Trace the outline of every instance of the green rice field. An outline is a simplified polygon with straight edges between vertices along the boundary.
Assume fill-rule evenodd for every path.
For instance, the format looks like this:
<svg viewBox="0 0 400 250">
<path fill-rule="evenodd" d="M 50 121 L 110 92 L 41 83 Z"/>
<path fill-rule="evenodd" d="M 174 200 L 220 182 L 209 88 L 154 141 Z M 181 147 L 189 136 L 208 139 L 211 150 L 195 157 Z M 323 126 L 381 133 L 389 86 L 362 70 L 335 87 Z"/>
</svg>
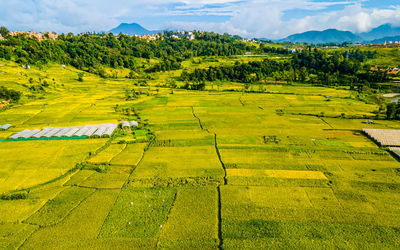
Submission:
<svg viewBox="0 0 400 250">
<path fill-rule="evenodd" d="M 343 88 L 332 88 L 304 85 L 264 85 L 264 92 L 223 91 L 229 88 L 243 88 L 239 83 L 224 83 L 219 90 L 214 86 L 207 86 L 206 91 L 191 91 L 156 87 L 157 80 L 151 80 L 137 99 L 125 98 L 125 90 L 134 88 L 131 80 L 124 77 L 109 79 L 86 73 L 83 83 L 76 80 L 77 69 L 52 64 L 41 70 L 34 67 L 27 73 L 16 64 L 1 61 L 0 78 L 12 82 L 16 89 L 29 93 L 25 86 L 29 77 L 55 80 L 47 92 L 24 98 L 23 103 L 0 111 L 0 124 L 10 123 L 14 126 L 9 130 L 0 132 L 0 139 L 5 139 L 14 133 L 26 129 L 39 129 L 50 126 L 80 126 L 86 124 L 98 124 L 137 119 L 140 125 L 137 130 L 125 131 L 119 128 L 111 138 L 73 140 L 31 141 L 0 141 L 0 249 L 7 249 L 400 249 L 400 163 L 384 148 L 380 147 L 362 133 L 363 128 L 400 129 L 400 122 L 375 119 L 379 106 L 356 99 L 354 92 Z M 374 120 L 374 124 L 363 124 L 366 119 Z M 169 76 L 164 73 L 157 73 L 160 78 Z"/>
</svg>

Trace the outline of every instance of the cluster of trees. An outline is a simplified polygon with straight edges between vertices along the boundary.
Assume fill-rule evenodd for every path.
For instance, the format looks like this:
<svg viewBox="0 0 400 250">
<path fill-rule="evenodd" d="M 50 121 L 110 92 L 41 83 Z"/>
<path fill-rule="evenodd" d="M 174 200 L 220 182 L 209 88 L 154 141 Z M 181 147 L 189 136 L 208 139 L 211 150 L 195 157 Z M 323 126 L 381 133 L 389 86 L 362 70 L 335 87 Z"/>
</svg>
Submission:
<svg viewBox="0 0 400 250">
<path fill-rule="evenodd" d="M 175 58 L 179 60 L 190 58 L 196 56 L 227 56 L 243 54 L 247 51 L 256 51 L 256 47 L 239 41 L 236 36 L 230 36 L 226 34 L 222 35 L 214 33 L 200 32 L 196 32 L 196 40 L 189 41 L 187 38 L 175 39 L 167 35 L 162 39 L 154 41 L 149 41 L 135 37 L 120 34 L 116 36 L 112 34 L 86 34 L 82 35 L 64 34 L 60 35 L 58 40 L 49 40 L 40 41 L 34 37 L 30 37 L 25 34 L 21 34 L 16 36 L 10 36 L 7 30 L 3 26 L 2 31 L 3 35 L 6 39 L 0 42 L 0 58 L 4 58 L 8 60 L 13 59 L 22 64 L 45 64 L 51 61 L 73 66 L 79 69 L 87 70 L 96 73 L 101 66 L 107 66 L 115 68 L 121 67 L 135 69 L 135 62 L 134 58 Z"/>
<path fill-rule="evenodd" d="M 290 64 L 286 62 L 281 62 L 274 60 L 266 59 L 262 61 L 257 61 L 246 63 L 241 63 L 237 62 L 231 66 L 226 66 L 210 67 L 207 69 L 202 69 L 196 68 L 193 72 L 183 71 L 180 78 L 183 81 L 199 82 L 208 81 L 225 80 L 241 82 L 246 83 L 252 83 L 273 75 L 273 73 L 290 69 Z"/>
<path fill-rule="evenodd" d="M 331 53 L 317 49 L 309 50 L 304 50 L 298 53 L 295 53 L 292 59 L 292 65 L 295 73 L 300 71 L 300 79 L 297 78 L 295 74 L 293 80 L 298 80 L 303 82 L 307 81 L 311 83 L 317 83 L 323 85 L 341 85 L 354 87 L 372 83 L 385 82 L 390 80 L 385 72 L 371 70 L 369 66 L 363 68 L 361 62 L 366 58 L 375 57 L 375 53 L 363 52 L 359 50 L 346 51 L 346 52 L 335 51 Z"/>
<path fill-rule="evenodd" d="M 165 59 L 151 67 L 146 70 L 147 73 L 158 72 L 163 71 L 176 70 L 181 68 L 182 67 L 181 62 L 181 60 L 178 60 L 174 58 L 169 58 Z"/>
<path fill-rule="evenodd" d="M 201 82 L 196 82 L 192 83 L 186 82 L 184 86 L 182 87 L 183 89 L 192 90 L 204 90 L 206 86 L 205 82 L 203 81 Z"/>
<path fill-rule="evenodd" d="M 292 58 L 283 61 L 271 60 L 266 59 L 261 62 L 237 63 L 232 66 L 226 66 L 210 67 L 207 69 L 196 69 L 192 72 L 184 71 L 181 76 L 181 80 L 196 82 L 221 80 L 236 81 L 246 83 L 253 83 L 268 78 L 272 78 L 276 80 L 307 82 L 313 84 L 328 85 L 326 86 L 334 85 L 351 86 L 351 88 L 362 87 L 362 85 L 375 86 L 374 83 L 384 82 L 389 80 L 388 75 L 382 71 L 374 71 L 367 67 L 363 68 L 360 61 L 374 55 L 355 50 L 348 52 L 344 52 L 336 51 L 332 53 L 317 49 L 308 49 L 293 54 Z"/>
<path fill-rule="evenodd" d="M 353 50 L 347 51 L 343 53 L 343 56 L 349 59 L 354 59 L 360 62 L 363 62 L 367 60 L 368 59 L 373 59 L 377 57 L 378 53 L 375 51 L 362 51 L 358 49 Z"/>
<path fill-rule="evenodd" d="M 333 74 L 337 72 L 340 74 L 346 74 L 353 75 L 360 70 L 361 66 L 361 62 L 354 59 L 347 58 L 339 51 L 333 52 L 331 55 L 326 52 L 318 49 L 311 50 L 304 50 L 299 53 L 295 53 L 292 60 L 292 64 L 294 68 L 299 70 L 304 66 L 309 74 L 317 74 L 320 72 L 327 74 Z"/>
<path fill-rule="evenodd" d="M 259 52 L 262 53 L 271 53 L 275 54 L 286 55 L 291 54 L 291 51 L 285 48 L 280 47 L 276 47 L 268 46 L 264 43 L 262 43 L 261 45 L 260 43 Z"/>
<path fill-rule="evenodd" d="M 400 103 L 393 103 L 395 102 L 387 104 L 386 115 L 387 115 L 387 119 L 392 120 L 400 120 Z"/>
<path fill-rule="evenodd" d="M 0 100 L 4 100 L 13 102 L 17 102 L 19 101 L 21 97 L 21 93 L 17 91 L 10 89 L 5 88 L 7 87 L 1 86 L 0 87 Z"/>
</svg>

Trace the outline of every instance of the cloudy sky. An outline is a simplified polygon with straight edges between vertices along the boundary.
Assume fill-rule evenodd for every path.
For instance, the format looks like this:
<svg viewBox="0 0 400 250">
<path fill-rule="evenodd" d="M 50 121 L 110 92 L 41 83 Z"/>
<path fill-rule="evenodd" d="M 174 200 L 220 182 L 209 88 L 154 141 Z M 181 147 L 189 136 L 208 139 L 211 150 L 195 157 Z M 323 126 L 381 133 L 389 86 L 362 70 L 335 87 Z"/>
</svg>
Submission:
<svg viewBox="0 0 400 250">
<path fill-rule="evenodd" d="M 235 34 L 247 37 L 254 37 L 275 39 L 285 37 L 290 34 L 313 30 L 321 30 L 329 28 L 334 28 L 356 32 L 365 32 L 382 24 L 389 23 L 400 26 L 400 0 L 278 0 L 138 0 L 27 0 L 0 0 L 0 24 L 5 26 L 12 30 L 27 31 L 31 30 L 40 31 L 71 32 L 75 33 L 89 31 L 108 31 L 122 22 L 132 23 L 136 22 L 149 29 L 161 29 L 168 28 L 193 30 L 193 29 Z"/>
</svg>

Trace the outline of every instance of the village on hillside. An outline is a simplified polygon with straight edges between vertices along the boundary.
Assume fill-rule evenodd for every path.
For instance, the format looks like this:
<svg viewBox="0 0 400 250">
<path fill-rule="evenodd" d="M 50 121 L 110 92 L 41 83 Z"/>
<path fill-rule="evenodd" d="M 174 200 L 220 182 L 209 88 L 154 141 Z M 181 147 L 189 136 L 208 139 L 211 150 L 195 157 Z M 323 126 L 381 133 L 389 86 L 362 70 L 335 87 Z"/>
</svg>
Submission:
<svg viewBox="0 0 400 250">
<path fill-rule="evenodd" d="M 10 31 L 9 35 L 11 36 L 26 35 L 32 38 L 32 37 L 36 37 L 39 41 L 48 40 L 48 39 L 55 40 L 59 38 L 59 34 L 55 32 L 48 33 L 50 32 L 48 32 L 44 33 L 32 31 L 27 32 L 17 31 Z M 169 37 L 176 39 L 181 39 L 186 38 L 191 41 L 196 39 L 196 37 L 193 31 L 178 31 L 174 33 Z M 162 40 L 164 40 L 164 35 L 162 34 L 157 34 L 139 35 L 135 35 L 123 34 L 125 35 L 149 41 Z M 5 40 L 7 39 L 0 34 L 0 42 L 1 40 Z M 80 33 L 80 35 L 90 34 L 88 33 L 82 32 L 84 33 Z M 105 38 L 106 37 L 105 33 L 101 38 Z"/>
</svg>

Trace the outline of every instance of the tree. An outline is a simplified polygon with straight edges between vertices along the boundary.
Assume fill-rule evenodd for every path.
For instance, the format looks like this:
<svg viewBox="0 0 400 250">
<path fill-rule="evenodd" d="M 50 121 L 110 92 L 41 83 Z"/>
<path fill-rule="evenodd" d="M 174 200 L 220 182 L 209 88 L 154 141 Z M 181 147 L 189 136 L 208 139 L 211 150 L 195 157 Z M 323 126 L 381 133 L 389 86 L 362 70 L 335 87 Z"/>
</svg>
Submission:
<svg viewBox="0 0 400 250">
<path fill-rule="evenodd" d="M 85 73 L 81 72 L 79 73 L 78 74 L 78 81 L 83 82 L 83 78 L 84 74 Z"/>
<path fill-rule="evenodd" d="M 307 72 L 306 66 L 305 68 L 304 66 L 300 68 L 299 73 L 299 81 L 304 82 L 306 81 L 308 73 Z"/>
<path fill-rule="evenodd" d="M 0 86 L 0 99 L 1 99 L 14 102 L 18 102 L 20 100 L 21 96 L 21 92 L 10 89 L 5 88 L 4 86 Z"/>
<path fill-rule="evenodd" d="M 129 73 L 128 79 L 129 78 L 130 79 L 134 79 L 135 77 L 135 73 L 132 69 Z"/>
<path fill-rule="evenodd" d="M 3 37 L 7 37 L 9 35 L 9 31 L 6 27 L 2 26 L 0 28 L 0 33 Z"/>
<path fill-rule="evenodd" d="M 386 110 L 387 119 L 392 120 L 400 120 L 400 104 L 398 103 L 390 103 L 388 104 L 387 105 L 387 112 Z"/>
</svg>

